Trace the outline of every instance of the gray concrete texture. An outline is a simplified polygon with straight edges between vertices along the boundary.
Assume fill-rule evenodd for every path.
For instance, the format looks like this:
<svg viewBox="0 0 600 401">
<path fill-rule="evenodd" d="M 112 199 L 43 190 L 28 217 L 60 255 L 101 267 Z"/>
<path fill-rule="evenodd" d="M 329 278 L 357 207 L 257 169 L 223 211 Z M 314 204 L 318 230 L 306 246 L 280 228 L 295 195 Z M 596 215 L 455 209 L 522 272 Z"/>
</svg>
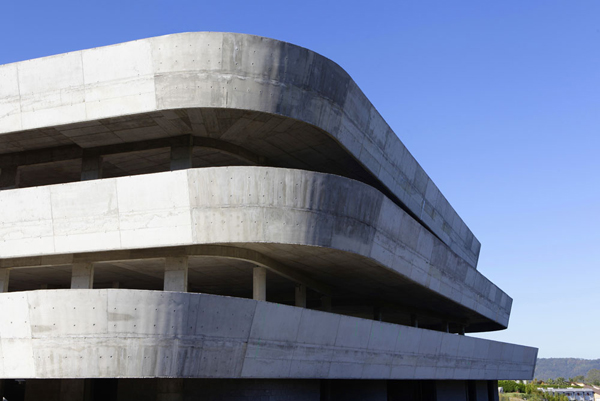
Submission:
<svg viewBox="0 0 600 401">
<path fill-rule="evenodd" d="M 171 377 L 188 378 L 299 378 L 488 380 L 505 379 L 532 379 L 538 349 L 357 318 L 266 302 L 202 294 L 142 290 L 104 289 L 100 290 L 41 290 L 0 294 L 0 378 L 119 378 Z"/>
<path fill-rule="evenodd" d="M 364 293 L 375 293 L 392 301 L 404 303 L 413 301 L 450 314 L 463 308 L 471 322 L 470 331 L 494 330 L 507 327 L 512 299 L 385 196 L 368 185 L 342 177 L 305 171 L 264 167 L 219 167 L 195 169 L 4 191 L 0 192 L 0 268 L 12 268 L 27 265 L 33 256 L 123 250 L 204 244 L 234 244 L 241 247 L 257 247 L 268 256 L 285 261 L 287 253 L 279 255 L 277 245 L 304 248 L 317 253 L 325 249 L 358 258 L 342 272 L 333 271 L 334 263 L 314 266 L 307 276 L 323 276 L 330 286 L 353 287 Z M 73 262 L 65 259 L 61 264 Z"/>
<path fill-rule="evenodd" d="M 0 136 L 17 133 L 39 147 L 52 143 L 73 143 L 70 139 L 42 131 L 47 127 L 90 122 L 127 115 L 187 109 L 198 111 L 191 115 L 192 123 L 202 119 L 201 110 L 208 108 L 214 109 L 247 110 L 287 117 L 304 122 L 325 131 L 389 189 L 402 203 L 461 258 L 476 268 L 480 244 L 456 212 L 347 73 L 335 63 L 313 52 L 287 43 L 255 36 L 226 33 L 185 33 L 136 41 L 0 66 Z M 237 122 L 231 135 L 251 130 L 252 122 L 241 119 Z M 176 129 L 176 120 L 163 119 L 161 124 Z M 90 127 L 86 136 L 94 136 L 94 127 Z M 142 129 L 141 136 L 153 136 Z"/>
</svg>

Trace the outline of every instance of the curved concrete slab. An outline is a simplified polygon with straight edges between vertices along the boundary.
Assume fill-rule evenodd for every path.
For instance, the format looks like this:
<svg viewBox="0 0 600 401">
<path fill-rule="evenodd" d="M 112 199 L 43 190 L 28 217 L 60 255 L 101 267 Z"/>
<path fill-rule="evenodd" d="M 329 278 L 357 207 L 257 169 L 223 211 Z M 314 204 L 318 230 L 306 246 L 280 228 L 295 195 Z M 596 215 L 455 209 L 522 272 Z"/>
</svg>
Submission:
<svg viewBox="0 0 600 401">
<path fill-rule="evenodd" d="M 446 199 L 347 73 L 335 63 L 309 50 L 276 40 L 242 34 L 201 32 L 171 35 L 76 52 L 0 66 L 0 135 L 47 127 L 167 110 L 197 110 L 205 108 L 249 110 L 287 117 L 310 124 L 326 132 L 340 144 L 398 198 L 421 221 L 459 256 L 476 268 L 480 244 Z M 238 120 L 228 135 L 239 135 L 251 128 L 251 121 Z M 176 128 L 174 134 L 180 134 L 175 115 L 161 124 Z M 86 135 L 95 135 L 94 126 L 80 130 Z M 197 112 L 191 119 L 202 118 Z M 72 143 L 66 136 L 61 142 Z"/>
<path fill-rule="evenodd" d="M 368 270 L 365 263 L 357 263 L 357 278 L 362 268 L 364 278 L 375 279 L 379 272 L 394 273 L 390 280 L 385 277 L 369 290 L 396 292 L 398 281 L 407 280 L 417 288 L 429 290 L 437 304 L 447 300 L 472 312 L 479 318 L 472 330 L 495 330 L 507 327 L 512 299 L 456 254 L 447 246 L 382 194 L 368 185 L 342 177 L 300 170 L 257 167 L 222 167 L 195 169 L 4 191 L 0 192 L 0 267 L 11 267 L 11 258 L 204 244 L 235 244 L 239 246 L 258 244 L 276 244 L 326 248 L 356 255 L 376 263 L 377 269 Z"/>
<path fill-rule="evenodd" d="M 0 356 L 0 378 L 143 378 L 156 377 L 205 378 L 280 378 L 441 379 L 464 380 L 532 379 L 538 349 L 321 312 L 307 309 L 245 299 L 202 294 L 114 289 L 97 290 L 42 290 L 0 294 Z"/>
</svg>

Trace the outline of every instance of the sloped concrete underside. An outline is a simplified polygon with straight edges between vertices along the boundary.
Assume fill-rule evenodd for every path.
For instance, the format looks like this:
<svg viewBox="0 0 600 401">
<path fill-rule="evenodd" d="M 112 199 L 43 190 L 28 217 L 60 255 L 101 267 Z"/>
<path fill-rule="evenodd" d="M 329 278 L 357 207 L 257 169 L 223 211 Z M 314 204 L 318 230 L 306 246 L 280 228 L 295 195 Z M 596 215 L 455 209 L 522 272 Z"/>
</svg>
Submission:
<svg viewBox="0 0 600 401">
<path fill-rule="evenodd" d="M 146 378 L 150 377 L 289 378 L 433 379 L 472 380 L 519 379 L 532 377 L 538 349 L 380 322 L 259 301 L 202 294 L 114 289 L 97 290 L 43 290 L 0 294 L 0 310 L 7 311 L 0 316 L 0 378 Z"/>
</svg>

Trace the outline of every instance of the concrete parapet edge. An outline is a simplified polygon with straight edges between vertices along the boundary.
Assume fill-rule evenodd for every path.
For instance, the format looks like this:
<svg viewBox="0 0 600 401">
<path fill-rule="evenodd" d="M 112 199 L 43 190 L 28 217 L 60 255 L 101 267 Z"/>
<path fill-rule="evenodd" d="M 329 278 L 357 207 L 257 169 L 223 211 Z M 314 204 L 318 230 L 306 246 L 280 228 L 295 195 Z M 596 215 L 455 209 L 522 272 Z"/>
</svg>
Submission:
<svg viewBox="0 0 600 401">
<path fill-rule="evenodd" d="M 0 378 L 137 378 L 160 377 L 264 378 L 336 378 L 469 380 L 532 379 L 538 350 L 533 348 L 373 321 L 266 302 L 204 294 L 118 289 L 96 290 L 42 290 L 0 294 L 0 309 L 7 312 L 0 316 Z"/>
</svg>

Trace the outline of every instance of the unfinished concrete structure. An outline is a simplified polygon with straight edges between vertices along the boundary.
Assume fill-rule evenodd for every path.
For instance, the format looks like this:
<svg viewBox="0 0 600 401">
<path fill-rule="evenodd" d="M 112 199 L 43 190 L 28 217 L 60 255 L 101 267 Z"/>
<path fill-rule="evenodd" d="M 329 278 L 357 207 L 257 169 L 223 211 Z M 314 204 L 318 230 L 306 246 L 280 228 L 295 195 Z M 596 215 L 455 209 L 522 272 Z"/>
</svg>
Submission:
<svg viewBox="0 0 600 401">
<path fill-rule="evenodd" d="M 513 300 L 476 270 L 480 243 L 347 73 L 331 61 L 308 50 L 272 39 L 228 33 L 187 33 L 154 38 L 0 66 L 0 293 L 0 387 L 8 400 L 48 400 L 284 400 L 495 400 L 498 379 L 532 379 L 537 349 L 473 338 L 464 333 L 506 329 Z"/>
</svg>

